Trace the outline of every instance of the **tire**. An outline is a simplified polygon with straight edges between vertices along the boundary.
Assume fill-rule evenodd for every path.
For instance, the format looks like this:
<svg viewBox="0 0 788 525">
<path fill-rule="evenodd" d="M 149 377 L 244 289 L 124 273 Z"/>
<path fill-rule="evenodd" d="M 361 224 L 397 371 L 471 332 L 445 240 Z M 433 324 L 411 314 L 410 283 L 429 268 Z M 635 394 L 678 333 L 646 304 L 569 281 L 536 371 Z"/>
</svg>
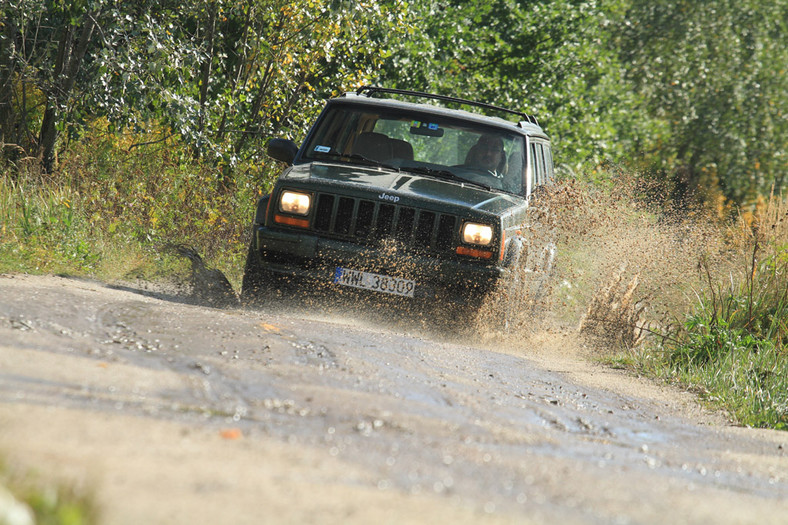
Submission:
<svg viewBox="0 0 788 525">
<path fill-rule="evenodd" d="M 554 263 L 556 252 L 555 244 L 550 243 L 536 250 L 524 250 L 522 257 L 518 257 L 508 276 L 500 282 L 496 304 L 493 304 L 494 312 L 499 315 L 488 320 L 493 328 L 503 333 L 510 333 L 518 331 L 525 327 L 532 327 L 544 319 L 552 285 Z"/>
<path fill-rule="evenodd" d="M 261 262 L 259 253 L 255 248 L 253 239 L 250 243 L 243 275 L 241 289 L 241 300 L 243 304 L 248 304 L 255 305 L 267 303 L 282 297 L 283 278 L 263 268 Z"/>
</svg>

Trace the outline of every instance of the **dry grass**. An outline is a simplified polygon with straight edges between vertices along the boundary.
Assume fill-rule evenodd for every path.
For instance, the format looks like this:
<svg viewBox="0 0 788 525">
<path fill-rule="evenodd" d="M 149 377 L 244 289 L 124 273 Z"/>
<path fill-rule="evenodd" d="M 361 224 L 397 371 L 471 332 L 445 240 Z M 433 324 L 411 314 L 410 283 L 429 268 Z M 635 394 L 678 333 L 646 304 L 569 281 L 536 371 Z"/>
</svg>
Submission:
<svg viewBox="0 0 788 525">
<path fill-rule="evenodd" d="M 607 285 L 593 296 L 587 310 L 580 323 L 579 330 L 581 334 L 589 335 L 610 343 L 621 345 L 627 348 L 632 348 L 640 344 L 644 339 L 647 333 L 648 322 L 645 317 L 646 302 L 642 300 L 638 301 L 635 297 L 640 281 L 640 275 L 636 274 L 628 281 L 623 281 L 623 276 L 626 271 L 626 265 L 623 265 L 612 277 Z"/>
</svg>

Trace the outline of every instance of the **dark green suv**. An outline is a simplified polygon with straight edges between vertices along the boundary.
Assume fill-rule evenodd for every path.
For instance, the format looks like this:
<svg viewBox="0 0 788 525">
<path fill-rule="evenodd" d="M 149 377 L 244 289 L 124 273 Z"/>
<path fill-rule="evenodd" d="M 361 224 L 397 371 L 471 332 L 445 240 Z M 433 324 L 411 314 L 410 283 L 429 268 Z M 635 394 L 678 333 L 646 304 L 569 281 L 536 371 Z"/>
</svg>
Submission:
<svg viewBox="0 0 788 525">
<path fill-rule="evenodd" d="M 265 295 L 284 281 L 297 282 L 299 290 L 308 292 L 319 286 L 415 298 L 442 298 L 476 305 L 521 258 L 528 245 L 525 223 L 532 192 L 554 176 L 550 142 L 534 117 L 485 104 L 431 94 L 363 86 L 359 91 L 330 99 L 300 148 L 290 140 L 274 139 L 268 143 L 268 155 L 289 165 L 277 179 L 272 193 L 258 201 L 241 295 L 248 300 Z M 428 99 L 516 115 L 516 122 L 427 103 Z M 406 102 L 405 97 L 423 103 Z"/>
</svg>

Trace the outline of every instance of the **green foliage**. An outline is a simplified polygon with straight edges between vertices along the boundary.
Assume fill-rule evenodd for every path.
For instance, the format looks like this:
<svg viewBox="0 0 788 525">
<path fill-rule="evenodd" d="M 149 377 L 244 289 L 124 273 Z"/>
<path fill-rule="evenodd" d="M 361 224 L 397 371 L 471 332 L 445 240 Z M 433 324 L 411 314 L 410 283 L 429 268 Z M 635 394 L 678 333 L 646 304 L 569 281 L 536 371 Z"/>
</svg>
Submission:
<svg viewBox="0 0 788 525">
<path fill-rule="evenodd" d="M 145 131 L 149 122 L 163 123 L 158 141 L 176 133 L 194 156 L 207 158 L 217 169 L 217 179 L 224 188 L 234 183 L 234 172 L 261 163 L 265 141 L 274 135 L 300 139 L 326 96 L 372 81 L 398 87 L 436 91 L 495 103 L 538 114 L 555 140 L 558 163 L 568 174 L 584 174 L 603 163 L 627 161 L 673 181 L 672 199 L 683 205 L 698 188 L 707 187 L 700 198 L 717 199 L 718 194 L 741 205 L 786 184 L 788 51 L 781 38 L 788 30 L 787 0 L 697 3 L 680 0 L 552 0 L 548 2 L 430 0 L 410 5 L 401 0 L 354 2 L 326 0 L 175 1 L 122 3 L 99 0 L 61 3 L 41 0 L 3 0 L 0 30 L 0 132 L 6 158 L 40 157 L 50 172 L 55 158 L 92 118 L 107 117 L 111 129 Z M 257 170 L 254 175 L 270 181 L 275 172 Z"/>
<path fill-rule="evenodd" d="M 554 141 L 557 161 L 566 172 L 579 173 L 598 165 L 607 159 L 619 159 L 635 149 L 650 144 L 654 124 L 640 109 L 640 100 L 623 78 L 624 70 L 610 44 L 612 23 L 621 11 L 620 2 L 555 0 L 547 2 L 488 1 L 480 3 L 430 1 L 415 7 L 413 34 L 398 48 L 382 74 L 382 82 L 405 88 L 416 88 L 491 102 L 538 115 Z"/>
<path fill-rule="evenodd" d="M 717 320 L 709 326 L 710 319 L 696 314 L 685 323 L 686 334 L 681 343 L 672 347 L 667 356 L 667 364 L 673 378 L 699 391 L 706 399 L 731 412 L 740 423 L 748 426 L 767 427 L 788 430 L 788 364 L 785 347 L 777 348 L 772 340 L 755 336 L 746 330 L 731 327 L 725 320 Z"/>
<path fill-rule="evenodd" d="M 221 170 L 217 177 L 224 186 L 233 183 L 232 171 L 262 160 L 262 141 L 277 133 L 295 138 L 303 135 L 325 96 L 362 83 L 381 62 L 388 38 L 396 38 L 405 7 L 403 2 L 337 2 L 322 0 L 180 1 L 120 3 L 103 0 L 61 3 L 19 0 L 3 8 L 3 30 L 0 34 L 0 84 L 6 97 L 0 97 L 0 127 L 7 142 L 14 142 L 26 156 L 44 155 L 47 172 L 55 165 L 45 158 L 55 154 L 37 140 L 36 129 L 55 146 L 57 137 L 76 137 L 86 123 L 100 116 L 108 119 L 111 130 L 131 128 L 143 132 L 148 122 L 165 123 L 160 140 L 177 133 L 195 156 L 205 157 Z M 42 97 L 45 111 L 36 111 L 31 95 Z M 60 49 L 68 50 L 65 60 Z"/>
<path fill-rule="evenodd" d="M 183 151 L 183 145 L 174 140 L 156 145 L 129 149 L 102 125 L 90 126 L 86 139 L 73 145 L 68 156 L 63 156 L 58 177 L 47 177 L 36 166 L 22 172 L 7 169 L 0 180 L 0 271 L 60 272 L 94 275 L 104 278 L 131 278 L 140 275 L 152 277 L 165 272 L 173 262 L 157 250 L 167 242 L 190 243 L 215 264 L 225 267 L 230 278 L 239 282 L 247 241 L 249 222 L 259 191 L 251 185 L 240 185 L 233 193 L 216 193 L 214 169 L 205 164 L 173 156 L 172 152 Z"/>
<path fill-rule="evenodd" d="M 788 105 L 788 49 L 783 40 L 788 32 L 788 2 L 755 0 L 704 2 L 680 0 L 633 0 L 617 29 L 616 46 L 627 68 L 626 75 L 645 98 L 650 115 L 664 123 L 660 149 L 653 152 L 654 162 L 677 181 L 681 193 L 691 193 L 700 185 L 719 185 L 727 198 L 738 203 L 753 203 L 757 195 L 767 195 L 773 185 L 778 192 L 785 187 L 785 176 L 788 171 L 788 119 L 784 110 Z"/>
<path fill-rule="evenodd" d="M 788 167 L 788 123 L 784 108 L 788 106 L 788 51 L 781 36 L 788 33 L 788 4 L 785 0 L 701 3 L 678 0 L 553 0 L 549 2 L 488 1 L 472 3 L 434 0 L 413 6 L 411 35 L 395 48 L 380 77 L 384 83 L 494 102 L 542 116 L 547 130 L 555 140 L 557 160 L 566 173 L 581 174 L 607 161 L 624 162 L 672 180 L 671 200 L 682 206 L 704 198 L 717 206 L 718 193 L 734 203 L 751 205 L 757 195 L 767 195 L 771 187 L 783 188 Z"/>
<path fill-rule="evenodd" d="M 649 367 L 664 371 L 673 379 L 697 389 L 709 400 L 729 410 L 741 424 L 788 429 L 788 291 L 788 260 L 786 249 L 788 230 L 784 217 L 788 208 L 788 201 L 773 199 L 757 214 L 753 225 L 743 223 L 738 231 L 743 237 L 731 241 L 740 241 L 740 264 L 744 265 L 738 274 L 731 272 L 725 281 L 715 279 L 709 263 L 702 260 L 701 267 L 707 277 L 707 287 L 698 296 L 698 304 L 685 320 L 664 334 L 664 347 L 657 357 L 651 356 Z"/>
</svg>

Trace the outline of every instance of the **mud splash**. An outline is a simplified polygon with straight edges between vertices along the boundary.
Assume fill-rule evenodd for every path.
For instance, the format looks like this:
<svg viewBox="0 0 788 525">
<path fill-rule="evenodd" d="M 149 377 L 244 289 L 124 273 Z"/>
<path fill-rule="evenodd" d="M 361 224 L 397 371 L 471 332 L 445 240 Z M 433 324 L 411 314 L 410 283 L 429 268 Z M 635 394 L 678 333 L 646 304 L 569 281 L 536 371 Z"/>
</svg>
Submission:
<svg viewBox="0 0 788 525">
<path fill-rule="evenodd" d="M 516 347 L 547 331 L 586 335 L 591 342 L 633 348 L 675 320 L 686 310 L 705 279 L 698 270 L 698 260 L 713 261 L 721 273 L 730 266 L 724 231 L 717 223 L 697 214 L 668 213 L 653 189 L 645 189 L 636 177 L 618 173 L 602 186 L 561 180 L 535 197 L 523 231 L 527 244 L 513 271 L 476 311 L 443 299 L 418 302 L 397 297 L 377 296 L 333 286 L 302 288 L 285 281 L 277 282 L 276 293 L 253 307 L 293 312 L 355 324 L 399 330 L 445 340 L 475 339 L 500 347 Z M 207 267 L 195 249 L 180 245 L 167 245 L 166 250 L 191 261 L 190 295 L 195 301 L 214 307 L 238 307 L 239 297 L 221 271 Z"/>
<path fill-rule="evenodd" d="M 489 342 L 503 346 L 518 345 L 552 331 L 585 335 L 590 345 L 634 348 L 683 316 L 704 284 L 704 277 L 699 270 L 699 260 L 707 261 L 721 274 L 729 270 L 732 264 L 724 227 L 703 213 L 669 212 L 664 200 L 652 197 L 660 192 L 643 186 L 642 181 L 633 176 L 619 173 L 611 176 L 607 184 L 586 184 L 575 181 L 560 181 L 538 196 L 526 228 L 531 240 L 530 252 L 536 259 L 525 260 L 487 301 L 476 320 L 476 328 Z M 545 256 L 545 246 L 555 246 L 555 259 Z"/>
<path fill-rule="evenodd" d="M 194 248 L 181 244 L 166 244 L 161 247 L 160 251 L 185 258 L 190 261 L 190 275 L 185 284 L 188 294 L 193 301 L 199 304 L 221 308 L 238 306 L 240 302 L 238 295 L 225 275 L 218 269 L 208 267 L 199 254 Z"/>
</svg>

